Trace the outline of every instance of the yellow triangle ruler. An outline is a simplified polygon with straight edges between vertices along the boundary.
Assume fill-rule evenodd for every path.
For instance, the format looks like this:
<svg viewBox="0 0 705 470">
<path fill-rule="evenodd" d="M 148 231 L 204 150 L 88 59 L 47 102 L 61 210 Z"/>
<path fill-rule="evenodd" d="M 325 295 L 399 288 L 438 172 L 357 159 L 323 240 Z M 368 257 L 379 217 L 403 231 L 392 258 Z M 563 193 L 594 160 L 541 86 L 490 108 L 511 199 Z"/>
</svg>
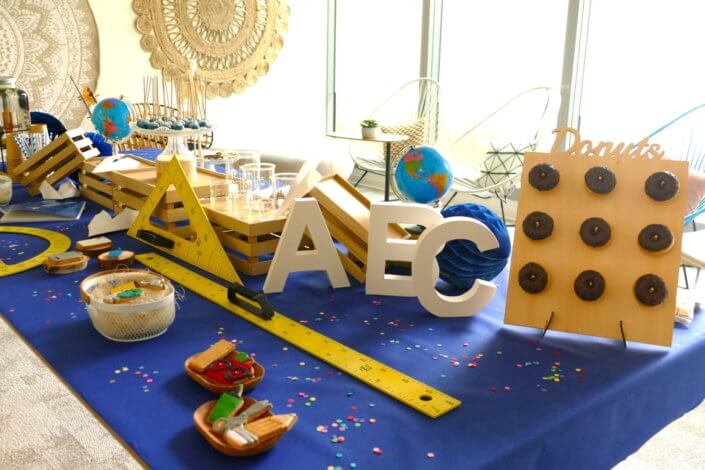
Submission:
<svg viewBox="0 0 705 470">
<path fill-rule="evenodd" d="M 268 320 L 254 314 L 228 300 L 228 288 L 195 273 L 176 263 L 154 253 L 146 253 L 135 256 L 139 262 L 150 269 L 158 272 L 197 294 L 315 357 L 331 365 L 431 418 L 436 418 L 460 406 L 461 402 L 455 398 L 446 394 L 311 329 L 277 312 Z"/>
<path fill-rule="evenodd" d="M 173 158 L 166 167 L 127 233 L 130 236 L 230 282 L 242 283 L 234 267 L 220 242 L 197 197 L 183 169 L 177 159 Z M 186 239 L 152 223 L 151 218 L 153 213 L 172 184 L 173 184 L 182 202 L 190 223 L 191 230 L 195 233 L 195 239 Z"/>
<path fill-rule="evenodd" d="M 6 264 L 0 261 L 0 277 L 6 277 L 39 266 L 50 256 L 54 254 L 63 252 L 70 248 L 71 244 L 70 238 L 65 235 L 54 231 L 32 227 L 14 226 L 0 226 L 0 233 L 10 233 L 33 236 L 45 239 L 49 242 L 49 246 L 43 251 L 37 255 L 29 259 L 13 264 Z"/>
</svg>

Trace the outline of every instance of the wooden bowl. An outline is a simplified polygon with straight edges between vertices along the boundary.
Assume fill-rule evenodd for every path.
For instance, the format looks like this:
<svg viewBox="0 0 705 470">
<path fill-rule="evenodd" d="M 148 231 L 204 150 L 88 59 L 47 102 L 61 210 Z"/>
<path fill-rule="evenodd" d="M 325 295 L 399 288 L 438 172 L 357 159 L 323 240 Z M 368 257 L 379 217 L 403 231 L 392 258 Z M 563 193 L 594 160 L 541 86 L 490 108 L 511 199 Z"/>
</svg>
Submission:
<svg viewBox="0 0 705 470">
<path fill-rule="evenodd" d="M 224 440 L 222 436 L 213 432 L 211 424 L 207 419 L 216 401 L 210 401 L 203 404 L 197 408 L 193 415 L 196 428 L 199 432 L 209 443 L 213 448 L 226 455 L 240 457 L 252 456 L 270 450 L 281 438 L 283 434 L 268 440 L 262 442 L 258 445 L 244 451 L 233 448 Z M 240 411 L 241 412 L 258 401 L 245 396 L 245 402 Z M 272 416 L 272 412 L 268 411 L 262 417 Z"/>
<path fill-rule="evenodd" d="M 184 366 L 186 373 L 195 381 L 208 390 L 219 395 L 223 393 L 229 392 L 235 389 L 237 385 L 243 385 L 244 391 L 248 391 L 252 389 L 264 378 L 265 372 L 264 368 L 258 363 L 253 360 L 254 375 L 246 380 L 234 383 L 235 384 L 224 384 L 216 382 L 205 375 L 192 370 L 188 365 L 190 360 L 196 356 L 196 355 L 190 357 L 185 361 Z"/>
</svg>

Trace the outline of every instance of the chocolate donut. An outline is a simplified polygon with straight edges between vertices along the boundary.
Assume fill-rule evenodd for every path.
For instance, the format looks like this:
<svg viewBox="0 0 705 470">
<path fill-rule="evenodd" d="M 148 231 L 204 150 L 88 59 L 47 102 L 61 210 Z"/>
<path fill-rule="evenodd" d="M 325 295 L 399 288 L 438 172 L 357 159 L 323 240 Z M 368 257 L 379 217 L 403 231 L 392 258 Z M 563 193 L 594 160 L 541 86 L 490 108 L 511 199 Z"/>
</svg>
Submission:
<svg viewBox="0 0 705 470">
<path fill-rule="evenodd" d="M 585 220 L 582 224 L 579 232 L 582 240 L 588 245 L 592 247 L 601 247 L 608 243 L 611 237 L 611 229 L 609 224 L 604 219 L 597 217 L 593 217 Z"/>
<path fill-rule="evenodd" d="M 667 226 L 659 224 L 650 224 L 643 228 L 639 233 L 638 240 L 639 245 L 646 250 L 654 252 L 667 250 L 673 244 L 673 234 Z"/>
<path fill-rule="evenodd" d="M 648 177 L 645 183 L 645 192 L 650 198 L 656 201 L 666 201 L 676 196 L 679 190 L 679 180 L 673 173 L 666 171 L 659 171 Z"/>
<path fill-rule="evenodd" d="M 552 234 L 554 225 L 553 219 L 547 213 L 536 211 L 529 214 L 524 220 L 522 226 L 524 234 L 529 238 L 533 240 L 541 240 L 547 238 Z"/>
<path fill-rule="evenodd" d="M 667 295 L 667 288 L 663 280 L 659 276 L 652 274 L 647 274 L 640 277 L 636 282 L 634 286 L 634 293 L 638 300 L 643 304 L 649 306 L 655 306 L 663 303 Z"/>
<path fill-rule="evenodd" d="M 602 166 L 597 166 L 589 169 L 585 174 L 584 179 L 587 186 L 591 191 L 597 194 L 606 194 L 612 191 L 616 185 L 616 175 L 609 169 Z"/>
<path fill-rule="evenodd" d="M 523 290 L 529 293 L 534 294 L 538 293 L 544 290 L 548 281 L 548 274 L 542 266 L 536 263 L 530 262 L 525 265 L 519 270 L 518 281 Z"/>
<path fill-rule="evenodd" d="M 557 186 L 560 178 L 560 175 L 557 169 L 552 165 L 548 163 L 542 163 L 536 165 L 530 170 L 528 179 L 531 186 L 540 191 L 545 191 L 550 190 Z"/>
<path fill-rule="evenodd" d="M 605 289 L 605 279 L 599 272 L 591 270 L 586 270 L 579 274 L 574 281 L 574 290 L 577 296 L 583 300 L 588 301 L 594 301 L 601 297 Z"/>
</svg>

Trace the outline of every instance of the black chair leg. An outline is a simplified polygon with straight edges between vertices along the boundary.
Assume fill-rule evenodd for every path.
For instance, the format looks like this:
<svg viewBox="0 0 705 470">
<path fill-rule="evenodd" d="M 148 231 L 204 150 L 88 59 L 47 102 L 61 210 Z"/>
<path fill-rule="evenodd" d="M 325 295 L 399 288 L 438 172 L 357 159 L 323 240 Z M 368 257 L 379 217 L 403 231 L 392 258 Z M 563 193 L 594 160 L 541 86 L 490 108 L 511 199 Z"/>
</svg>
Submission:
<svg viewBox="0 0 705 470">
<path fill-rule="evenodd" d="M 685 289 L 688 290 L 689 290 L 689 283 L 686 266 L 685 264 L 681 264 L 681 266 L 683 273 L 685 284 Z"/>
<path fill-rule="evenodd" d="M 352 185 L 355 187 L 357 187 L 365 176 L 368 174 L 368 171 L 364 170 L 360 170 L 364 172 L 363 173 L 361 177 Z"/>
<path fill-rule="evenodd" d="M 445 210 L 450 204 L 453 199 L 457 196 L 458 192 L 456 191 L 448 200 L 443 207 L 442 210 Z"/>
</svg>

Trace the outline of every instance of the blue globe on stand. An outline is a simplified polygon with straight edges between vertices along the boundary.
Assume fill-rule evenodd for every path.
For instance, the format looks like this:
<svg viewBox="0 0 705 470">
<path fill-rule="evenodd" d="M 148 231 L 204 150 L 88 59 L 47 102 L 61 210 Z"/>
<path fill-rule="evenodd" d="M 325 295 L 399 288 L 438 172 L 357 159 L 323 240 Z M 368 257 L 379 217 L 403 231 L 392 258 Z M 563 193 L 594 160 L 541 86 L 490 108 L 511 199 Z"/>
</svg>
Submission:
<svg viewBox="0 0 705 470">
<path fill-rule="evenodd" d="M 466 290 L 472 286 L 477 278 L 488 281 L 496 277 L 506 267 L 511 251 L 511 241 L 506 227 L 501 218 L 485 207 L 469 203 L 452 206 L 442 211 L 444 218 L 460 216 L 475 219 L 487 225 L 499 242 L 498 248 L 484 252 L 479 251 L 475 243 L 467 240 L 455 240 L 449 241 L 437 256 L 440 272 L 440 278 L 452 286 Z"/>
<path fill-rule="evenodd" d="M 435 148 L 428 146 L 409 147 L 398 161 L 393 171 L 394 189 L 400 199 L 423 204 L 436 203 L 446 195 L 450 188 L 453 180 L 453 174 L 449 163 Z"/>
<path fill-rule="evenodd" d="M 122 100 L 115 98 L 106 98 L 97 103 L 92 112 L 91 120 L 97 131 L 105 137 L 109 142 L 116 143 L 126 138 L 131 134 L 130 121 L 130 114 L 128 105 Z"/>
</svg>

